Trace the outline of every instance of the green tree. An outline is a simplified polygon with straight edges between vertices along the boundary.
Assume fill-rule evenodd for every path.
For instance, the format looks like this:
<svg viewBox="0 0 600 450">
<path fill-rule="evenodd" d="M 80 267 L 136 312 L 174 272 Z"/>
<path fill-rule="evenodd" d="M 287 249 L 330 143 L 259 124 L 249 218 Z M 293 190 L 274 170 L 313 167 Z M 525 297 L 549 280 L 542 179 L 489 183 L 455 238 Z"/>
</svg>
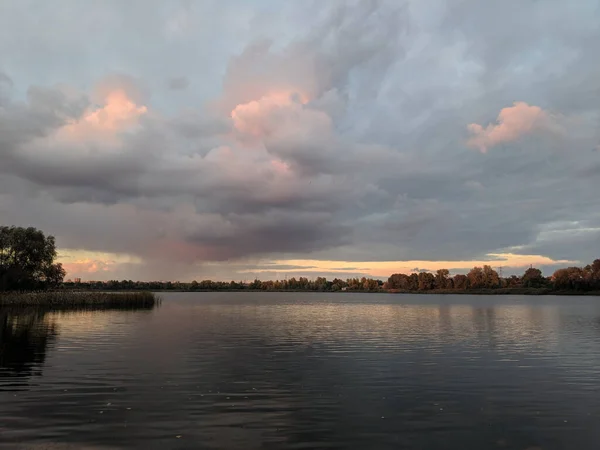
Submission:
<svg viewBox="0 0 600 450">
<path fill-rule="evenodd" d="M 545 279 L 542 274 L 541 270 L 534 268 L 528 268 L 525 272 L 521 279 L 522 285 L 526 287 L 530 287 L 534 288 L 541 287 L 544 283 Z"/>
<path fill-rule="evenodd" d="M 506 279 L 506 283 L 508 287 L 517 287 L 522 285 L 522 279 L 515 275 L 512 275 L 507 278 Z"/>
<path fill-rule="evenodd" d="M 44 289 L 55 287 L 62 282 L 65 272 L 61 265 L 53 262 L 57 255 L 54 236 L 45 236 L 43 232 L 32 227 L 27 228 L 0 226 L 0 290 L 21 290 Z"/>
</svg>

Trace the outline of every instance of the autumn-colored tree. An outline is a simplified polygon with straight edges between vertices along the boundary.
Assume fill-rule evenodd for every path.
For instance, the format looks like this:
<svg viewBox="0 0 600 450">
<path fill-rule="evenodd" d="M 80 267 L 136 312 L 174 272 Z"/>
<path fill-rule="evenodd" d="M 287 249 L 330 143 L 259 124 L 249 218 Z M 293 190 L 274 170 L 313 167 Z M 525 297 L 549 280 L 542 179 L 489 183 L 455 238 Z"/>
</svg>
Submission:
<svg viewBox="0 0 600 450">
<path fill-rule="evenodd" d="M 304 290 L 306 290 L 307 289 L 309 285 L 309 281 L 308 278 L 304 277 L 300 277 L 298 280 L 298 288 Z"/>
<path fill-rule="evenodd" d="M 435 285 L 435 278 L 433 274 L 428 272 L 420 272 L 418 275 L 418 289 L 421 291 L 431 290 L 434 289 Z"/>
<path fill-rule="evenodd" d="M 380 284 L 378 280 L 371 278 L 369 278 L 368 281 L 368 290 L 371 291 L 378 291 L 380 288 Z"/>
<path fill-rule="evenodd" d="M 592 272 L 594 275 L 596 279 L 600 279 L 600 259 L 596 259 L 591 265 Z"/>
<path fill-rule="evenodd" d="M 483 265 L 484 284 L 486 288 L 496 288 L 500 286 L 500 281 L 498 273 L 488 265 Z"/>
<path fill-rule="evenodd" d="M 591 275 L 591 284 L 590 288 L 594 290 L 600 290 L 600 259 L 596 259 L 591 265 L 591 271 L 590 269 Z"/>
<path fill-rule="evenodd" d="M 388 279 L 388 289 L 409 290 L 410 287 L 409 276 L 405 274 L 392 274 Z"/>
<path fill-rule="evenodd" d="M 585 288 L 584 283 L 584 272 L 581 268 L 575 267 L 567 267 L 569 268 L 560 269 L 555 272 L 552 278 L 553 280 L 554 287 L 559 290 L 581 290 Z"/>
<path fill-rule="evenodd" d="M 348 290 L 360 290 L 361 288 L 361 284 L 359 279 L 357 278 L 350 278 L 346 280 L 346 283 Z"/>
<path fill-rule="evenodd" d="M 435 281 L 435 285 L 436 289 L 444 289 L 448 288 L 449 274 L 449 270 L 447 269 L 440 269 L 436 271 Z"/>
<path fill-rule="evenodd" d="M 415 291 L 419 289 L 419 278 L 417 273 L 411 273 L 409 277 L 408 278 L 408 290 Z"/>
<path fill-rule="evenodd" d="M 458 274 L 453 277 L 453 279 L 454 289 L 459 290 L 463 290 L 468 288 L 468 283 L 469 281 L 467 276 L 463 274 Z"/>
<path fill-rule="evenodd" d="M 483 270 L 481 267 L 474 267 L 467 275 L 469 283 L 469 287 L 474 289 L 481 288 L 485 287 L 485 278 Z"/>
</svg>

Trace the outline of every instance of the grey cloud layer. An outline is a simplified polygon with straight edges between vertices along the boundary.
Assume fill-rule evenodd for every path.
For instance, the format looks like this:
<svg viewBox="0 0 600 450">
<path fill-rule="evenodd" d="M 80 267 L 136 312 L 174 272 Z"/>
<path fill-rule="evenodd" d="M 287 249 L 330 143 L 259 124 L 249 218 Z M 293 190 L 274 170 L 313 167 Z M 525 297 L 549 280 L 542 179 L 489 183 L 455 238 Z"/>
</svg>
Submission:
<svg viewBox="0 0 600 450">
<path fill-rule="evenodd" d="M 149 270 L 160 272 L 161 260 L 185 264 L 267 256 L 356 260 L 465 259 L 505 250 L 587 261 L 598 256 L 591 242 L 598 240 L 600 141 L 600 67 L 594 43 L 600 41 L 600 2 L 493 2 L 435 0 L 400 4 L 395 1 L 300 3 L 283 7 L 275 2 L 235 3 L 154 3 L 156 11 L 137 3 L 106 2 L 93 8 L 100 24 L 111 25 L 122 15 L 133 27 L 117 27 L 111 47 L 95 49 L 73 39 L 84 32 L 75 19 L 53 29 L 57 15 L 77 5 L 58 1 L 55 10 L 37 10 L 50 29 L 35 29 L 20 6 L 1 5 L 2 52 L 8 56 L 0 70 L 0 221 L 33 224 L 56 234 L 62 247 L 132 253 L 147 261 Z M 131 125 L 105 139 L 98 136 L 83 139 L 59 138 L 69 124 L 80 122 L 114 89 L 122 89 L 137 107 L 147 106 Z M 469 124 L 501 126 L 500 112 L 518 102 L 536 106 L 559 122 L 561 134 L 523 130 L 489 142 L 485 155 L 468 146 Z M 54 55 L 61 47 L 74 58 L 53 62 L 35 58 L 46 45 Z M 34 46 L 24 49 L 15 38 L 25 29 Z M 97 42 L 108 32 L 99 26 L 90 32 L 90 42 Z M 201 26 L 208 14 L 212 17 L 210 42 Z M 137 44 L 131 44 L 131 28 L 138 29 Z M 292 18 L 305 17 L 301 27 Z M 564 231 L 563 222 L 575 223 Z"/>
</svg>

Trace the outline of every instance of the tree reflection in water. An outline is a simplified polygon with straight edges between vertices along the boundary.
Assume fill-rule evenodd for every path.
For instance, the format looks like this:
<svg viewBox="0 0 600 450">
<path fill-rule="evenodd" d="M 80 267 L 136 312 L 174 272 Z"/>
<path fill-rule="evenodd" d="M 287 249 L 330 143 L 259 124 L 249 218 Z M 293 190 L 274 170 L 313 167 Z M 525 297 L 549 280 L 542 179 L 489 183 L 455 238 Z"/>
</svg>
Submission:
<svg viewBox="0 0 600 450">
<path fill-rule="evenodd" d="M 57 327 L 55 323 L 47 318 L 47 311 L 36 309 L 0 309 L 0 378 L 11 377 L 27 377 L 40 374 L 45 359 L 47 347 L 54 342 L 57 335 Z"/>
<path fill-rule="evenodd" d="M 61 309 L 31 308 L 0 308 L 0 392 L 8 387 L 11 391 L 16 387 L 15 382 L 7 379 L 27 378 L 41 375 L 48 348 L 52 346 L 59 334 L 56 315 L 51 313 L 59 311 L 70 312 L 98 310 L 152 310 L 154 307 L 130 308 L 65 308 Z"/>
</svg>

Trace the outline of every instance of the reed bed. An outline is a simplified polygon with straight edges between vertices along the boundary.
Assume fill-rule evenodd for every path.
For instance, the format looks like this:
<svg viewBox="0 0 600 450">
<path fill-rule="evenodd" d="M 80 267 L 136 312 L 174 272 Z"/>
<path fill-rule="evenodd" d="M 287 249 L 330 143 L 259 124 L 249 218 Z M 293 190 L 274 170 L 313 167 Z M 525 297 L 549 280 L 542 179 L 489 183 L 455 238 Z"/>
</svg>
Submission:
<svg viewBox="0 0 600 450">
<path fill-rule="evenodd" d="M 112 293 L 98 292 L 57 291 L 55 292 L 28 292 L 20 293 L 16 292 L 4 293 L 0 293 L 0 307 L 5 306 L 14 306 L 65 307 L 143 307 L 141 308 L 151 307 L 160 304 L 160 298 L 152 292 L 116 292 Z"/>
</svg>

